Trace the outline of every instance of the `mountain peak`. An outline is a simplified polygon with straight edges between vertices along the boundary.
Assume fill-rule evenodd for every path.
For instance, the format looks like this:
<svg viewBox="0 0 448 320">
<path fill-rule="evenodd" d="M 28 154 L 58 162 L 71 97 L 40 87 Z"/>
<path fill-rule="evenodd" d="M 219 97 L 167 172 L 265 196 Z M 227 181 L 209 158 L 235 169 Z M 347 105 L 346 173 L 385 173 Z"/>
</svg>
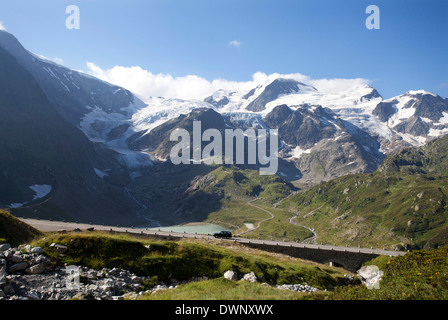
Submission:
<svg viewBox="0 0 448 320">
<path fill-rule="evenodd" d="M 259 96 L 252 101 L 246 108 L 247 110 L 255 112 L 259 112 L 265 110 L 266 104 L 277 99 L 280 95 L 284 95 L 288 94 L 297 93 L 302 90 L 303 87 L 311 88 L 311 90 L 318 91 L 315 88 L 293 79 L 283 78 L 278 78 L 273 80 L 270 84 L 266 86 Z"/>
<path fill-rule="evenodd" d="M 403 95 L 412 96 L 429 95 L 433 95 L 431 96 L 437 97 L 438 95 L 434 93 L 424 90 L 411 90 L 406 93 Z"/>
<path fill-rule="evenodd" d="M 25 48 L 21 45 L 18 39 L 12 34 L 4 30 L 0 30 L 0 46 L 4 49 L 9 52 L 14 56 L 27 52 Z"/>
</svg>

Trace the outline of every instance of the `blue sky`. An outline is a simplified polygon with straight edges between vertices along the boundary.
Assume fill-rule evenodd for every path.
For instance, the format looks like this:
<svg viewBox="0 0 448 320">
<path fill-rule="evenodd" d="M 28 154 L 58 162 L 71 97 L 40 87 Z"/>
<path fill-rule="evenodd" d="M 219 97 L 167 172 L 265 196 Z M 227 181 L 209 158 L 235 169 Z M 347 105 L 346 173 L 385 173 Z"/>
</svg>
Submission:
<svg viewBox="0 0 448 320">
<path fill-rule="evenodd" d="M 24 0 L 10 1 L 0 0 L 0 21 L 7 31 L 15 35 L 28 50 L 49 58 L 58 58 L 65 66 L 79 70 L 87 70 L 86 62 L 91 62 L 103 70 L 121 66 L 128 67 L 137 66 L 153 74 L 168 74 L 175 78 L 193 74 L 209 81 L 221 78 L 231 81 L 249 81 L 256 72 L 289 74 L 300 73 L 314 79 L 329 78 L 366 78 L 386 99 L 410 90 L 424 89 L 448 97 L 448 1 L 444 0 L 261 0 L 129 0 L 125 1 L 107 0 L 42 0 L 38 1 Z M 366 7 L 372 4 L 380 8 L 380 30 L 369 30 L 365 27 Z M 67 5 L 76 4 L 80 10 L 80 30 L 68 30 L 65 25 Z"/>
</svg>

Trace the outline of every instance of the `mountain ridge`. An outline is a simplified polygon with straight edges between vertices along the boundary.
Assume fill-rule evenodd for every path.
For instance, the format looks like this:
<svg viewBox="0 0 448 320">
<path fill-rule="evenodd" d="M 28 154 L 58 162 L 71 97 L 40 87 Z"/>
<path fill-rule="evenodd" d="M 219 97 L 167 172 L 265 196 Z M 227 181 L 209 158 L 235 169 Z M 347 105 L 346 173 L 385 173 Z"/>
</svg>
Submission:
<svg viewBox="0 0 448 320">
<path fill-rule="evenodd" d="M 377 169 L 384 157 L 405 147 L 416 146 L 448 133 L 448 100 L 426 91 L 412 91 L 385 101 L 375 88 L 359 83 L 336 90 L 308 83 L 292 75 L 283 75 L 255 84 L 252 89 L 244 87 L 233 90 L 221 89 L 203 100 L 188 100 L 154 97 L 144 101 L 128 90 L 42 59 L 27 51 L 14 36 L 4 31 L 0 31 L 0 48 L 12 56 L 20 67 L 28 72 L 41 93 L 52 107 L 51 114 L 57 113 L 57 124 L 67 123 L 77 141 L 83 141 L 79 149 L 90 150 L 78 161 L 72 155 L 67 162 L 85 163 L 86 173 L 80 175 L 80 185 L 88 186 L 83 179 L 95 181 L 93 190 L 100 185 L 116 192 L 106 196 L 114 198 L 135 215 L 151 220 L 154 213 L 148 208 L 158 200 L 156 191 L 151 198 L 138 191 L 143 184 L 158 191 L 153 176 L 160 174 L 167 186 L 163 191 L 181 190 L 198 176 L 210 172 L 212 168 L 190 170 L 181 180 L 174 176 L 172 172 L 181 172 L 186 168 L 171 165 L 167 157 L 171 145 L 168 140 L 169 134 L 177 124 L 190 130 L 191 121 L 200 110 L 207 110 L 213 118 L 203 118 L 204 128 L 231 129 L 280 129 L 278 177 L 298 185 L 313 185 L 349 174 L 372 173 Z M 10 189 L 23 194 L 22 198 L 3 199 L 0 205 L 5 206 L 34 198 L 29 186 L 51 184 L 40 180 L 17 183 L 2 174 Z M 25 99 L 27 91 L 15 84 L 17 100 Z M 74 204 L 67 189 L 64 193 L 66 202 Z M 33 141 L 24 141 L 22 147 L 32 149 Z M 12 171 L 20 172 L 27 165 L 22 165 Z M 86 197 L 83 205 L 90 206 Z M 65 154 L 71 153 L 61 146 Z M 173 214 L 167 211 L 161 214 Z"/>
</svg>

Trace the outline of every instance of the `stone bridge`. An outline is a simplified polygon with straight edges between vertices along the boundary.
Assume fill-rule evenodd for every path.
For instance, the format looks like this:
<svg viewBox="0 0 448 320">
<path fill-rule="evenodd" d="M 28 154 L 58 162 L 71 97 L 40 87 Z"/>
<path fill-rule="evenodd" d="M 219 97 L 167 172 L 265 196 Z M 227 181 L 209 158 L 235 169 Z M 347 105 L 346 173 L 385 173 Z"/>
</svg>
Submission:
<svg viewBox="0 0 448 320">
<path fill-rule="evenodd" d="M 246 246 L 267 251 L 285 254 L 297 258 L 340 267 L 352 272 L 356 272 L 360 268 L 362 264 L 380 255 L 393 256 L 403 255 L 407 252 L 396 251 L 336 246 L 299 243 L 293 242 L 281 242 L 265 240 L 257 240 L 242 238 L 230 238 L 232 239 L 220 241 L 234 241 Z M 76 228 L 83 230 L 97 230 L 121 233 L 127 233 L 139 236 L 165 240 L 178 240 L 187 238 L 208 239 L 216 239 L 209 235 L 181 233 L 155 230 L 151 229 L 144 229 L 106 226 L 42 220 L 21 218 L 21 220 L 39 230 L 46 232 L 65 232 L 73 230 Z"/>
<path fill-rule="evenodd" d="M 267 251 L 285 254 L 290 256 L 323 264 L 327 264 L 340 267 L 352 272 L 356 272 L 360 268 L 362 264 L 380 255 L 384 255 L 392 257 L 397 256 L 404 255 L 406 252 L 372 249 L 348 247 L 308 244 L 289 242 L 282 242 L 255 240 L 243 239 L 238 239 L 238 242 L 247 246 Z"/>
</svg>

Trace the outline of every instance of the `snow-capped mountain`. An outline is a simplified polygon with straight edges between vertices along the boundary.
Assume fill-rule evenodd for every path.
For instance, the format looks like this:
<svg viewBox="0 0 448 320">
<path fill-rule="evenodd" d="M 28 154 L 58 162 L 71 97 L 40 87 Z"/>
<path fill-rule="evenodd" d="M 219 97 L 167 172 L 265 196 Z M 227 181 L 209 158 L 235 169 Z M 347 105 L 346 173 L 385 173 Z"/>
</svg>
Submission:
<svg viewBox="0 0 448 320">
<path fill-rule="evenodd" d="M 30 72 L 60 116 L 83 131 L 90 141 L 113 151 L 115 157 L 122 165 L 127 167 L 131 176 L 137 176 L 141 174 L 141 169 L 151 165 L 150 155 L 130 150 L 122 138 L 126 136 L 124 132 L 119 131 L 129 127 L 128 135 L 132 134 L 133 125 L 126 125 L 138 110 L 146 105 L 128 90 L 100 80 L 83 73 L 72 70 L 40 57 L 26 50 L 14 36 L 4 31 L 0 31 L 0 46 L 17 59 L 18 63 Z M 97 168 L 98 172 L 108 172 L 113 168 Z M 110 137 L 120 133 L 120 137 L 114 139 Z"/>
<path fill-rule="evenodd" d="M 398 134 L 405 140 L 414 145 L 423 143 L 432 138 L 444 135 L 448 132 L 448 100 L 432 93 L 421 90 L 419 91 L 412 91 L 394 98 L 386 100 L 378 104 L 376 108 L 373 110 L 373 114 L 377 115 L 379 119 Z"/>
<path fill-rule="evenodd" d="M 263 122 L 267 115 L 280 105 L 285 105 L 294 110 L 308 106 L 320 106 L 331 110 L 338 118 L 359 128 L 380 142 L 380 149 L 382 153 L 387 154 L 406 146 L 418 146 L 433 138 L 448 133 L 446 126 L 448 100 L 431 93 L 423 91 L 412 91 L 397 97 L 385 100 L 375 89 L 368 85 L 352 87 L 341 91 L 323 90 L 293 79 L 279 78 L 271 82 L 260 85 L 249 91 L 237 91 L 219 90 L 202 101 L 196 100 L 187 101 L 176 99 L 153 98 L 147 101 L 147 107 L 141 109 L 131 118 L 137 131 L 149 131 L 166 121 L 182 114 L 187 114 L 196 108 L 209 107 L 243 127 L 254 126 L 262 127 L 267 125 Z"/>
<path fill-rule="evenodd" d="M 352 126 L 380 144 L 378 149 L 373 148 L 372 144 L 360 146 L 371 154 L 377 163 L 380 159 L 378 152 L 386 155 L 405 146 L 418 146 L 433 138 L 448 133 L 448 100 L 431 93 L 423 91 L 411 91 L 400 96 L 385 100 L 375 89 L 368 85 L 357 85 L 345 87 L 339 90 L 307 84 L 293 76 L 285 75 L 260 83 L 250 90 L 219 90 L 202 100 L 188 100 L 154 97 L 143 101 L 127 90 L 92 77 L 45 60 L 25 50 L 13 36 L 3 31 L 0 34 L 0 44 L 14 56 L 36 79 L 61 116 L 75 125 L 93 142 L 114 151 L 118 160 L 126 167 L 134 178 L 143 174 L 142 168 L 149 167 L 156 158 L 145 150 L 136 148 L 139 139 L 143 139 L 155 128 L 170 120 L 189 113 L 198 108 L 209 108 L 219 113 L 233 127 L 245 128 L 252 127 L 269 129 L 265 119 L 277 106 L 284 105 L 294 111 L 314 113 L 318 105 L 331 112 L 337 121 L 320 121 L 318 126 L 301 127 L 301 141 L 307 140 L 305 149 L 303 145 L 285 142 L 287 147 L 282 153 L 289 160 L 298 159 L 319 149 L 316 144 L 322 140 L 339 139 L 342 133 L 336 122 L 341 121 Z M 96 168 L 101 172 L 107 172 L 108 168 Z M 290 125 L 290 130 L 296 130 L 299 126 Z M 332 132 L 332 135 L 320 135 L 324 132 Z M 321 115 L 315 115 L 315 119 L 323 119 Z M 329 126 L 337 129 L 328 130 Z M 292 150 L 288 155 L 285 150 Z"/>
</svg>

